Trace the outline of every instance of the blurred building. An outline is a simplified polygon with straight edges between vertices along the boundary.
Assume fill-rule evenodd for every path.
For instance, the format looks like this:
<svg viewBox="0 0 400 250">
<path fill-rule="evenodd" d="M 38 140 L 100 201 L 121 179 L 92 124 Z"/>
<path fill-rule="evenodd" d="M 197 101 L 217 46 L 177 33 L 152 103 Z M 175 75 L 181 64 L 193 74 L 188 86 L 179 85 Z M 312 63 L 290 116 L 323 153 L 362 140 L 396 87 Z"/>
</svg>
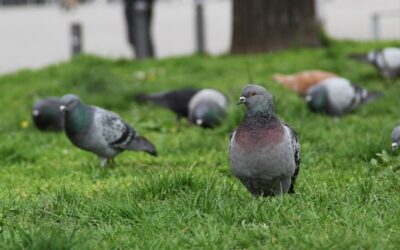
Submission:
<svg viewBox="0 0 400 250">
<path fill-rule="evenodd" d="M 317 8 L 319 15 L 328 34 L 335 38 L 342 39 L 371 40 L 372 39 L 400 39 L 400 0 L 317 0 Z"/>
<path fill-rule="evenodd" d="M 74 22 L 81 22 L 83 29 L 84 51 L 104 56 L 117 57 L 131 57 L 131 50 L 126 39 L 126 31 L 122 5 L 119 0 L 85 0 L 84 4 L 74 5 L 79 0 L 0 0 L 0 73 L 7 72 L 27 67 L 40 67 L 47 64 L 67 60 L 70 56 L 70 25 Z M 317 11 L 328 34 L 335 38 L 346 39 L 375 39 L 376 33 L 374 26 L 378 26 L 378 38 L 383 39 L 400 39 L 400 0 L 317 0 Z M 195 31 L 195 15 L 194 0 L 157 0 L 154 11 L 153 32 L 156 56 L 161 57 L 192 54 L 196 50 Z M 207 53 L 216 54 L 226 53 L 230 49 L 232 22 L 232 0 L 205 0 L 205 45 Z M 374 21 L 378 15 L 378 22 Z"/>
</svg>

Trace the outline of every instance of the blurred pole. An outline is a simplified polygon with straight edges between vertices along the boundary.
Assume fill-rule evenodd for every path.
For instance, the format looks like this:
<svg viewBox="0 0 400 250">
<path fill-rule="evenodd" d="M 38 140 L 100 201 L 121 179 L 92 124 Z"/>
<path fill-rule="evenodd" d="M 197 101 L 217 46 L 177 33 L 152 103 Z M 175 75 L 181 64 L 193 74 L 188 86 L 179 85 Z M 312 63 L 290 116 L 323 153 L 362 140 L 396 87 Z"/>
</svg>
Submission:
<svg viewBox="0 0 400 250">
<path fill-rule="evenodd" d="M 136 57 L 139 59 L 147 58 L 152 56 L 151 54 L 150 43 L 151 43 L 149 35 L 147 33 L 149 30 L 149 23 L 147 17 L 146 19 L 146 14 L 149 10 L 149 3 L 145 0 L 136 0 L 133 5 L 134 17 L 132 21 L 132 26 L 135 31 L 134 33 L 135 47 Z"/>
<path fill-rule="evenodd" d="M 204 9 L 203 11 L 204 5 L 204 0 L 195 0 L 195 13 L 196 11 L 195 17 L 196 41 L 196 45 L 197 53 L 204 53 L 205 51 L 205 35 L 204 16 Z"/>
<path fill-rule="evenodd" d="M 73 22 L 71 26 L 71 55 L 72 57 L 77 55 L 81 54 L 83 50 L 83 46 L 82 27 L 80 23 L 76 22 Z"/>
<path fill-rule="evenodd" d="M 379 15 L 378 13 L 374 13 L 372 16 L 372 31 L 373 39 L 375 40 L 379 40 L 380 34 L 379 19 Z"/>
</svg>

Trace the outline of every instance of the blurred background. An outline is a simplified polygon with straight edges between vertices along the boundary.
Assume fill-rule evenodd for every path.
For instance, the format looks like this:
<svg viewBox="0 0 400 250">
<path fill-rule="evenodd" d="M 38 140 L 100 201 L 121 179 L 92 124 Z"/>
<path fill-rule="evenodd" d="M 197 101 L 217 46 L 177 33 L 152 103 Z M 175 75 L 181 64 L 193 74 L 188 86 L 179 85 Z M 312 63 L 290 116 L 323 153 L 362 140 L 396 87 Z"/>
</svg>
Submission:
<svg viewBox="0 0 400 250">
<path fill-rule="evenodd" d="M 379 39 L 400 39 L 400 0 L 331 0 L 297 1 L 302 3 L 296 5 L 294 1 L 280 1 L 291 2 L 294 19 L 287 21 L 292 17 L 284 17 L 280 20 L 279 4 L 270 3 L 268 13 L 264 10 L 257 11 L 256 3 L 244 11 L 240 4 L 248 1 L 231 0 L 155 0 L 152 6 L 151 34 L 154 47 L 154 57 L 159 58 L 192 54 L 199 52 L 205 52 L 209 54 L 240 53 L 264 51 L 282 49 L 287 46 L 281 40 L 293 40 L 293 36 L 275 38 L 274 33 L 279 34 L 288 32 L 280 30 L 279 22 L 296 22 L 293 28 L 297 30 L 303 26 L 302 34 L 306 34 L 306 38 L 299 38 L 299 43 L 310 46 L 316 45 L 320 42 L 313 38 L 320 29 L 312 26 L 315 20 L 329 37 L 341 39 L 366 40 Z M 131 58 L 136 56 L 128 40 L 128 32 L 126 14 L 127 0 L 53 0 L 0 0 L 0 74 L 26 68 L 36 68 L 67 60 L 71 57 L 73 44 L 80 41 L 77 53 L 81 52 L 116 58 Z M 262 20 L 266 15 L 271 19 L 271 13 L 276 13 L 275 19 L 267 21 L 272 23 L 271 29 L 258 33 L 257 20 Z M 310 20 L 296 15 L 296 8 L 308 8 Z M 252 37 L 257 37 L 256 41 L 272 41 L 269 46 L 261 46 L 252 41 Z"/>
</svg>

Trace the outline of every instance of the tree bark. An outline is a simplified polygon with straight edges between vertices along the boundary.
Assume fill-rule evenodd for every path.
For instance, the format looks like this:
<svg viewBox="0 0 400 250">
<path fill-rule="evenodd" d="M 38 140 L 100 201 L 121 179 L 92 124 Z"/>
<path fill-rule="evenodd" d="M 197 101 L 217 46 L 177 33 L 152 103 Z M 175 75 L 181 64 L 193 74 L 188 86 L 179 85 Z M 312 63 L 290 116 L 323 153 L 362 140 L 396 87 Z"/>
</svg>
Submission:
<svg viewBox="0 0 400 250">
<path fill-rule="evenodd" d="M 311 46 L 316 46 L 320 45 L 318 34 L 318 24 L 315 11 L 315 5 L 314 0 L 233 0 L 233 32 L 231 53 L 253 53 L 279 50 L 292 47 Z"/>
</svg>

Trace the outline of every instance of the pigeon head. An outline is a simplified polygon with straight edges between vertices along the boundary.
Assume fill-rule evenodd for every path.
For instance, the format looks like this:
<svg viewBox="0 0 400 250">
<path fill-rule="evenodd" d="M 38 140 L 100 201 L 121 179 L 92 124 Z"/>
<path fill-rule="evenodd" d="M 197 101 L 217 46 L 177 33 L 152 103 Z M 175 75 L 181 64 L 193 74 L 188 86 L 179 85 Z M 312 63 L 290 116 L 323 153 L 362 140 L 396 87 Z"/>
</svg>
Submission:
<svg viewBox="0 0 400 250">
<path fill-rule="evenodd" d="M 219 125 L 225 117 L 226 113 L 223 107 L 214 102 L 201 102 L 195 106 L 194 109 L 193 114 L 191 114 L 190 120 L 199 126 L 206 128 L 212 128 Z"/>
<path fill-rule="evenodd" d="M 392 144 L 392 151 L 396 151 L 400 145 L 400 123 L 392 132 L 391 136 Z"/>
<path fill-rule="evenodd" d="M 62 117 L 58 108 L 56 107 L 42 107 L 39 109 L 34 109 L 32 112 L 33 121 L 36 127 L 40 130 L 60 130 L 61 128 L 61 121 Z"/>
<path fill-rule="evenodd" d="M 271 94 L 263 87 L 258 85 L 248 84 L 243 90 L 239 99 L 239 100 L 238 104 L 242 104 L 246 105 L 247 109 L 251 111 L 263 112 L 268 111 L 273 111 L 274 113 L 274 107 L 273 98 Z"/>
<path fill-rule="evenodd" d="M 59 109 L 61 103 L 59 98 L 52 97 L 48 97 L 48 98 L 37 101 L 34 105 L 32 111 L 32 118 L 35 125 L 39 130 L 46 131 L 61 131 L 64 125 L 63 116 Z"/>
<path fill-rule="evenodd" d="M 60 110 L 64 111 L 65 110 L 67 112 L 72 110 L 80 104 L 82 103 L 79 97 L 73 94 L 66 94 L 68 95 L 64 95 L 61 99 L 62 105 L 60 106 Z"/>
<path fill-rule="evenodd" d="M 314 112 L 321 112 L 325 110 L 328 102 L 328 98 L 327 91 L 326 89 L 320 86 L 318 86 L 311 88 L 308 92 L 306 98 L 305 96 L 309 109 Z"/>
</svg>

